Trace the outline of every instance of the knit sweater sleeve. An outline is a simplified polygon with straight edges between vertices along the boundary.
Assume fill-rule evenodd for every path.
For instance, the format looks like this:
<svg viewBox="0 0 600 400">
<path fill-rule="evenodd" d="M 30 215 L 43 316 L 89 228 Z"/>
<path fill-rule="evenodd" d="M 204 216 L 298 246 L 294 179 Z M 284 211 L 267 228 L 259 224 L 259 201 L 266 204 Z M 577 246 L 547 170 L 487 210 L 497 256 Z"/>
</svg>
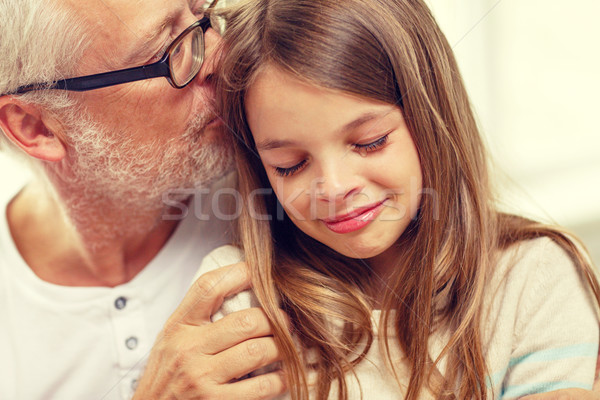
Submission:
<svg viewBox="0 0 600 400">
<path fill-rule="evenodd" d="M 598 351 L 599 325 L 595 302 L 588 284 L 564 250 L 549 239 L 537 239 L 524 246 L 506 277 L 508 281 L 502 307 L 514 307 L 514 321 L 503 321 L 513 326 L 512 338 L 506 338 L 511 347 L 510 357 L 504 367 L 500 399 L 513 399 L 529 394 L 542 393 L 564 388 L 592 388 Z"/>
</svg>

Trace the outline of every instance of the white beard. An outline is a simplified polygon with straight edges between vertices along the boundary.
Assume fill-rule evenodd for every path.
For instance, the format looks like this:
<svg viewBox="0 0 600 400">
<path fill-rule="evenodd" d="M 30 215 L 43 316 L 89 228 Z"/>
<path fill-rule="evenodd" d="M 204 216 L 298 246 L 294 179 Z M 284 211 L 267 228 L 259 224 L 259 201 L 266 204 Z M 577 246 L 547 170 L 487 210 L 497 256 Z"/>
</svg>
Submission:
<svg viewBox="0 0 600 400">
<path fill-rule="evenodd" d="M 118 237 L 127 233 L 144 232 L 153 228 L 167 208 L 163 200 L 163 193 L 190 193 L 190 189 L 206 186 L 230 170 L 233 162 L 233 152 L 224 134 L 216 138 L 203 139 L 203 128 L 210 117 L 206 115 L 199 115 L 191 121 L 183 135 L 162 141 L 158 139 L 140 144 L 133 142 L 127 132 L 110 133 L 79 112 L 71 118 L 69 148 L 64 163 L 59 172 L 53 174 L 60 182 L 59 195 L 64 205 L 67 216 L 82 235 L 95 237 L 94 241 Z M 102 224 L 103 217 L 113 218 Z"/>
</svg>

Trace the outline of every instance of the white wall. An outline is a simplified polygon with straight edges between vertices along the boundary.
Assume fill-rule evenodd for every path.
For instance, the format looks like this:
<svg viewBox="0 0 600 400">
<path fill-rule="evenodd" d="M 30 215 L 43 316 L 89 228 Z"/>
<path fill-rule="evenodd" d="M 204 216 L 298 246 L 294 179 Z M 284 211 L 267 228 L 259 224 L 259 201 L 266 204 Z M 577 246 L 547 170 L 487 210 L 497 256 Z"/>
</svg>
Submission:
<svg viewBox="0 0 600 400">
<path fill-rule="evenodd" d="M 0 193 L 8 190 L 13 191 L 12 190 L 21 186 L 30 179 L 31 174 L 28 169 L 24 164 L 9 157 L 0 150 Z"/>
<path fill-rule="evenodd" d="M 434 13 L 453 46 L 482 128 L 498 166 L 504 173 L 499 175 L 501 191 L 510 207 L 526 214 L 551 219 L 574 230 L 583 237 L 591 248 L 596 261 L 600 261 L 600 127 L 598 120 L 600 113 L 600 25 L 596 22 L 600 11 L 600 1 L 596 0 L 458 0 L 428 0 Z"/>
</svg>

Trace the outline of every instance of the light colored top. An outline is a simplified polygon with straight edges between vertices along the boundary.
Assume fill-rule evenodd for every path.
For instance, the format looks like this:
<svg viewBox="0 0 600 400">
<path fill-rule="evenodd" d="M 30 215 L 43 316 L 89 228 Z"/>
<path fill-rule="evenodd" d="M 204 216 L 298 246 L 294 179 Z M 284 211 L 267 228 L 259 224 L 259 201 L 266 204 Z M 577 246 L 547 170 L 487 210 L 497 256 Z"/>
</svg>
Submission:
<svg viewBox="0 0 600 400">
<path fill-rule="evenodd" d="M 109 400 L 130 399 L 138 378 L 157 335 L 186 292 L 202 258 L 213 249 L 231 241 L 228 220 L 217 220 L 212 213 L 213 203 L 209 197 L 225 183 L 221 181 L 212 187 L 209 193 L 202 193 L 196 197 L 185 218 L 156 257 L 131 282 L 115 287 L 66 287 L 49 283 L 38 278 L 24 261 L 15 246 L 6 221 L 6 206 L 16 191 L 0 194 L 0 209 L 4 211 L 0 226 L 0 399 L 15 400 L 57 399 L 64 400 L 98 399 Z"/>
<path fill-rule="evenodd" d="M 564 251 L 550 239 L 542 238 L 524 242 L 509 249 L 502 257 L 486 289 L 483 330 L 485 358 L 490 374 L 488 378 L 488 394 L 495 399 L 514 399 L 527 394 L 541 393 L 562 388 L 572 387 L 592 389 L 598 351 L 599 323 L 591 291 Z M 391 374 L 381 353 L 379 340 L 376 338 L 366 358 L 355 368 L 358 381 L 350 374 L 347 379 L 351 399 L 359 399 L 362 387 L 363 399 L 381 400 L 402 398 L 409 378 L 404 356 L 398 346 L 392 347 L 392 356 L 399 375 L 400 386 Z M 212 252 L 204 259 L 197 276 L 212 269 L 237 262 L 243 258 L 240 250 L 232 246 L 225 246 Z M 257 305 L 257 301 L 250 290 L 227 299 L 214 317 L 215 320 L 231 312 Z M 435 360 L 449 339 L 449 333 L 436 331 L 429 340 L 430 355 Z M 372 316 L 374 332 L 378 331 L 380 311 L 375 309 Z M 330 399 L 337 399 L 334 386 Z M 442 358 L 441 369 L 446 368 Z M 286 394 L 281 399 L 289 398 Z"/>
</svg>

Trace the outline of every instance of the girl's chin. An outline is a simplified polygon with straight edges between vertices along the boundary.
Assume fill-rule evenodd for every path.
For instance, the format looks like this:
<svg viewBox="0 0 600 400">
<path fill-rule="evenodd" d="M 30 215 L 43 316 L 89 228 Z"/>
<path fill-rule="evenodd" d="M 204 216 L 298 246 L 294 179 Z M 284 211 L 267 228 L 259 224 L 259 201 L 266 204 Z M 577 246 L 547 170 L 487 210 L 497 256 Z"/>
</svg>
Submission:
<svg viewBox="0 0 600 400">
<path fill-rule="evenodd" d="M 386 249 L 379 248 L 367 249 L 357 249 L 351 246 L 343 247 L 338 245 L 334 247 L 328 246 L 333 250 L 349 258 L 356 259 L 368 259 L 376 257 L 384 253 Z"/>
</svg>

